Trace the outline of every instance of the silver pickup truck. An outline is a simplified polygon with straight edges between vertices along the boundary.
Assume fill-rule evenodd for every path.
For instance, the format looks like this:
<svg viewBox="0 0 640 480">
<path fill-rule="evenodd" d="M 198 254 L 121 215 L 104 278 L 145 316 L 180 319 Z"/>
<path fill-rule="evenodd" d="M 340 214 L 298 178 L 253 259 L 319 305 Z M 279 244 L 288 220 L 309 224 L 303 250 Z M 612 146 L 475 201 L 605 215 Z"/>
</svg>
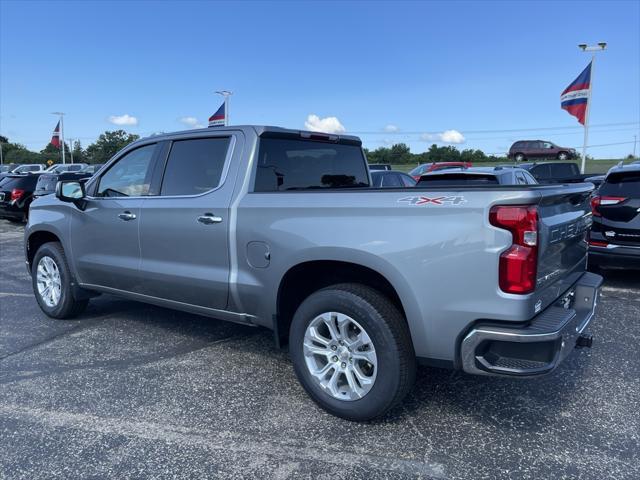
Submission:
<svg viewBox="0 0 640 480">
<path fill-rule="evenodd" d="M 534 376 L 550 372 L 577 346 L 590 346 L 591 337 L 584 332 L 593 316 L 602 278 L 585 272 L 591 184 L 548 186 L 478 186 L 434 188 L 373 188 L 359 138 L 258 126 L 234 126 L 181 132 L 142 139 L 126 147 L 85 183 L 71 180 L 58 183 L 55 195 L 41 197 L 32 204 L 25 234 L 26 261 L 39 307 L 51 318 L 68 318 L 81 313 L 92 296 L 106 293 L 224 320 L 272 329 L 277 346 L 288 344 L 296 376 L 313 400 L 333 414 L 355 421 L 379 416 L 403 399 L 413 384 L 417 364 L 454 368 L 481 375 Z"/>
</svg>

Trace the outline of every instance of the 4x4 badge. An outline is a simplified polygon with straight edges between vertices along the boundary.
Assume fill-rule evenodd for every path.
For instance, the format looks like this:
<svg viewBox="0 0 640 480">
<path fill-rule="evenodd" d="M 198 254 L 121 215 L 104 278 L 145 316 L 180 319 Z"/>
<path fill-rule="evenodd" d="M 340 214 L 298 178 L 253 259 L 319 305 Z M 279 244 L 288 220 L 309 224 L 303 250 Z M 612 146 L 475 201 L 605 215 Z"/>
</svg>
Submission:
<svg viewBox="0 0 640 480">
<path fill-rule="evenodd" d="M 411 196 L 409 197 L 404 197 L 397 200 L 398 203 L 407 203 L 418 206 L 421 205 L 460 205 L 467 202 L 463 196 L 441 196 L 437 197 L 415 196 Z"/>
</svg>

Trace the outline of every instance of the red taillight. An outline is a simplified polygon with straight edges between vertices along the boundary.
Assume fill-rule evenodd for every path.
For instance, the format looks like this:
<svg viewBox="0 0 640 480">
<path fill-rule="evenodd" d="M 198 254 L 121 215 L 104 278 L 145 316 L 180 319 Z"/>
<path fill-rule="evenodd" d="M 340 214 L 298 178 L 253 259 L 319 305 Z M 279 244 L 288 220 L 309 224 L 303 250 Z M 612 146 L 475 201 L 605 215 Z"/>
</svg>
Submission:
<svg viewBox="0 0 640 480">
<path fill-rule="evenodd" d="M 511 247 L 501 254 L 499 262 L 499 285 L 502 290 L 508 293 L 523 294 L 530 293 L 535 289 L 536 283 L 538 249 L 537 245 L 538 223 L 537 206 L 494 206 L 490 211 L 490 223 L 494 226 L 510 231 L 513 238 L 513 243 Z"/>
<path fill-rule="evenodd" d="M 597 207 L 604 206 L 615 205 L 622 202 L 626 200 L 626 197 L 602 196 L 596 196 L 591 199 L 591 208 L 593 216 L 602 216 Z"/>
<path fill-rule="evenodd" d="M 11 193 L 11 201 L 16 201 L 20 199 L 24 194 L 25 193 L 23 189 L 20 189 L 14 188 Z"/>
<path fill-rule="evenodd" d="M 608 246 L 608 242 L 604 241 L 593 240 L 589 240 L 589 242 L 588 242 L 590 246 L 602 247 L 606 247 Z"/>
</svg>

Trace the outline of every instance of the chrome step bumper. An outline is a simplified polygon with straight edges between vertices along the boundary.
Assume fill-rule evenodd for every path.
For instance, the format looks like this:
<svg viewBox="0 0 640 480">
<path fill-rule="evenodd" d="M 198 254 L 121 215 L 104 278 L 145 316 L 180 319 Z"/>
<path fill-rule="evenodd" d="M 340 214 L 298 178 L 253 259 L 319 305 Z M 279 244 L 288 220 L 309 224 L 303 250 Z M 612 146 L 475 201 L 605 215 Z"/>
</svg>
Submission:
<svg viewBox="0 0 640 480">
<path fill-rule="evenodd" d="M 601 276 L 586 271 L 572 288 L 573 302 L 569 308 L 564 308 L 558 304 L 550 306 L 530 321 L 527 326 L 519 328 L 497 325 L 475 325 L 462 341 L 460 351 L 463 370 L 467 373 L 485 375 L 533 376 L 548 373 L 557 367 L 575 347 L 578 339 L 594 316 L 600 289 L 603 281 Z"/>
</svg>

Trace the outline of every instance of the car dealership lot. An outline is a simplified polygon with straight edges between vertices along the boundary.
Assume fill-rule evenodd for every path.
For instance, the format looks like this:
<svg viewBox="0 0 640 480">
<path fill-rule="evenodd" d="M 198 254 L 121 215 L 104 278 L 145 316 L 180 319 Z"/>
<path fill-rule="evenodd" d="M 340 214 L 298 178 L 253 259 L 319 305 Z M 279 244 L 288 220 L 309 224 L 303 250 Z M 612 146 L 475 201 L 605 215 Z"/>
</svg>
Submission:
<svg viewBox="0 0 640 480">
<path fill-rule="evenodd" d="M 549 377 L 533 380 L 482 378 L 445 370 L 420 369 L 415 390 L 402 405 L 381 420 L 366 424 L 347 423 L 322 411 L 313 404 L 296 381 L 287 354 L 274 348 L 270 332 L 131 302 L 104 295 L 92 301 L 86 313 L 74 321 L 56 321 L 43 316 L 35 301 L 23 262 L 22 227 L 0 219 L 0 478 L 185 478 L 226 477 L 399 478 L 639 478 L 640 422 L 637 400 L 640 396 L 640 272 L 607 272 L 598 314 L 590 330 L 595 336 L 594 349 L 577 351 Z"/>
</svg>

